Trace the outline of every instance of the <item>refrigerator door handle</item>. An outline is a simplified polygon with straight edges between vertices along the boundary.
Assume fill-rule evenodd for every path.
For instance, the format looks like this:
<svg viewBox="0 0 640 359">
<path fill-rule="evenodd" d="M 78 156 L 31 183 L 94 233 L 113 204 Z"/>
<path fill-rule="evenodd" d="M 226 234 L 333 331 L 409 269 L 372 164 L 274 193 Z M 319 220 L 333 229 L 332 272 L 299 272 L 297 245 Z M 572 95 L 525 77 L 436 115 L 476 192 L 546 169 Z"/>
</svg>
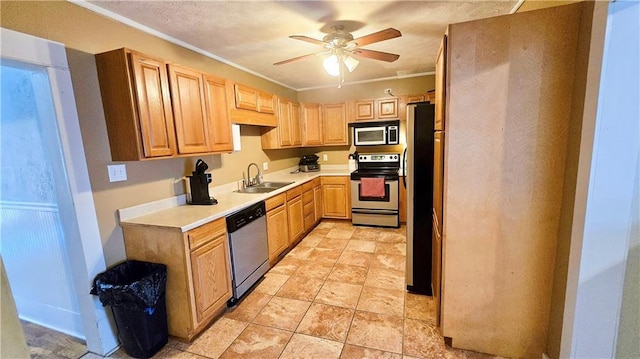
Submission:
<svg viewBox="0 0 640 359">
<path fill-rule="evenodd" d="M 406 163 L 407 149 L 406 146 L 403 153 L 402 164 L 402 169 L 403 181 L 403 185 L 405 189 L 407 188 L 406 179 Z"/>
</svg>

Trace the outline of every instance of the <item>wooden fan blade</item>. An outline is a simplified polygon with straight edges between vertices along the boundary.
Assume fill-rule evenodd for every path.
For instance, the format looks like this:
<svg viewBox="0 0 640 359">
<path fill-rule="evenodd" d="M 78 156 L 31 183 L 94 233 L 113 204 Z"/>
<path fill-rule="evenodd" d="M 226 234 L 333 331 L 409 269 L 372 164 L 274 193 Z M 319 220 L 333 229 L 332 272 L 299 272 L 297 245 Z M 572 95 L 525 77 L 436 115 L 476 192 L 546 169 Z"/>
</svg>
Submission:
<svg viewBox="0 0 640 359">
<path fill-rule="evenodd" d="M 299 40 L 307 42 L 324 46 L 326 43 L 323 41 L 312 38 L 306 36 L 298 35 L 291 35 L 290 38 Z"/>
<path fill-rule="evenodd" d="M 285 64 L 299 60 L 310 57 L 315 56 L 325 52 L 319 52 L 321 53 L 316 53 L 308 54 L 293 58 L 278 62 L 273 64 L 274 65 L 280 65 Z"/>
<path fill-rule="evenodd" d="M 352 40 L 348 44 L 354 43 L 358 47 L 394 38 L 402 36 L 401 32 L 393 28 L 389 28 L 384 30 L 383 30 L 363 36 L 359 38 Z"/>
<path fill-rule="evenodd" d="M 389 62 L 392 62 L 398 59 L 400 55 L 390 53 L 364 49 L 354 49 L 351 54 L 358 57 L 362 57 Z"/>
</svg>

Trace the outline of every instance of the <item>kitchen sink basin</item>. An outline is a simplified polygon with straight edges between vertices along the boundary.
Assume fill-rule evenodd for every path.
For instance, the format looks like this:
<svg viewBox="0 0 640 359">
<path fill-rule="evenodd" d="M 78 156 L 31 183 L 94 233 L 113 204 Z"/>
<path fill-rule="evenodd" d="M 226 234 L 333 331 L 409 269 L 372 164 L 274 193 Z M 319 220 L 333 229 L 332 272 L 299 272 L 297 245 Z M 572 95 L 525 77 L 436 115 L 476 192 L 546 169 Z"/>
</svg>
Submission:
<svg viewBox="0 0 640 359">
<path fill-rule="evenodd" d="M 288 185 L 293 183 L 295 182 L 265 182 L 255 186 L 253 187 L 257 187 L 272 188 L 277 189 Z"/>
<path fill-rule="evenodd" d="M 267 193 L 283 187 L 295 182 L 265 182 L 260 184 L 244 188 L 235 192 L 241 193 Z"/>
</svg>

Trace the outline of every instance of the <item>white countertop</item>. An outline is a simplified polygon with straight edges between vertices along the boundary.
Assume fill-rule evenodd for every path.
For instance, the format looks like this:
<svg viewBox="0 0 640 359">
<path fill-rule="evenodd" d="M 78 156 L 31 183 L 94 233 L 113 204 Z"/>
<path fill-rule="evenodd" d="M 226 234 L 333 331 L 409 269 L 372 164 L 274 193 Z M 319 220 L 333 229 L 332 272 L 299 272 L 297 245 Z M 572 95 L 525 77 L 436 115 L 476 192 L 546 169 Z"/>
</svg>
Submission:
<svg viewBox="0 0 640 359">
<path fill-rule="evenodd" d="M 258 193 L 260 194 L 234 192 L 237 188 L 237 183 L 232 183 L 210 188 L 210 194 L 219 202 L 215 205 L 187 205 L 185 199 L 185 195 L 178 196 L 133 207 L 121 209 L 118 212 L 121 226 L 152 226 L 178 228 L 185 232 L 202 225 L 232 213 L 255 203 L 286 191 L 308 181 L 320 176 L 348 176 L 350 172 L 347 166 L 336 165 L 331 167 L 325 165 L 321 171 L 304 173 L 289 173 L 296 168 L 279 171 L 269 174 L 264 174 L 264 180 L 271 182 L 294 182 L 291 184 L 268 193 Z"/>
</svg>

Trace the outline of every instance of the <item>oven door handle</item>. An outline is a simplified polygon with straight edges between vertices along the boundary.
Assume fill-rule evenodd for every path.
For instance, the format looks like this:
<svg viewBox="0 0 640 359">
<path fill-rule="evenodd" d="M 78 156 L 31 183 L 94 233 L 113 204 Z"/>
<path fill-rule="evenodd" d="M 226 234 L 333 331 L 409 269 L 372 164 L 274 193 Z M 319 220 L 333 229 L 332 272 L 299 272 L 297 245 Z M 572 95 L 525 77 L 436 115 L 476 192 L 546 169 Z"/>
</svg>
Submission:
<svg viewBox="0 0 640 359">
<path fill-rule="evenodd" d="M 394 210 L 374 209 L 376 210 L 369 209 L 365 209 L 353 208 L 351 213 L 368 214 L 377 214 L 396 215 L 400 212 L 398 210 Z"/>
</svg>

